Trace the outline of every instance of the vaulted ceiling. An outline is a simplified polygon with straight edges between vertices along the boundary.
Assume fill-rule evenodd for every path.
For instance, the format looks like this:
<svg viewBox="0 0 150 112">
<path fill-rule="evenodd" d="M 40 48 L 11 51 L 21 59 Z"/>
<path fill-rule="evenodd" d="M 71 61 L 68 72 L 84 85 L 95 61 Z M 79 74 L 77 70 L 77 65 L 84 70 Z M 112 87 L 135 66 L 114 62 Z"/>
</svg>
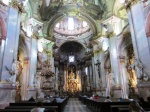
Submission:
<svg viewBox="0 0 150 112">
<path fill-rule="evenodd" d="M 30 14 L 27 12 L 29 14 L 25 16 L 29 16 L 37 19 L 43 22 L 44 23 L 43 36 L 44 36 L 51 40 L 54 40 L 54 38 L 53 34 L 55 25 L 60 21 L 66 18 L 67 17 L 74 17 L 78 19 L 86 21 L 90 27 L 93 33 L 93 39 L 97 38 L 97 34 L 100 33 L 101 33 L 101 23 L 105 17 L 106 18 L 107 18 L 113 15 L 113 8 L 115 1 L 116 0 L 62 0 L 28 0 L 26 4 L 26 11 L 29 11 L 30 11 Z"/>
<path fill-rule="evenodd" d="M 115 15 L 124 19 L 126 17 L 125 12 L 123 6 L 124 5 L 119 2 L 119 0 L 26 0 L 25 7 L 26 13 L 21 17 L 23 17 L 22 21 L 26 21 L 30 18 L 34 18 L 39 21 L 43 23 L 43 27 L 42 32 L 39 33 L 40 37 L 44 38 L 56 43 L 56 47 L 57 46 L 59 46 L 62 44 L 66 41 L 80 41 L 82 44 L 89 43 L 92 41 L 94 41 L 100 37 L 99 34 L 101 35 L 103 33 L 102 28 L 102 22 L 112 16 Z M 56 27 L 57 23 L 62 23 L 62 21 L 66 20 L 70 17 L 71 17 L 81 22 L 85 21 L 88 25 L 89 29 L 87 33 L 83 31 L 80 35 L 75 33 L 75 31 L 67 31 L 72 33 L 70 33 L 66 34 L 67 30 L 65 28 L 67 25 L 67 23 L 65 27 L 62 27 L 63 30 L 57 29 L 56 31 Z M 58 42 L 60 43 L 58 45 L 57 42 Z M 76 24 L 78 24 L 77 21 Z"/>
</svg>

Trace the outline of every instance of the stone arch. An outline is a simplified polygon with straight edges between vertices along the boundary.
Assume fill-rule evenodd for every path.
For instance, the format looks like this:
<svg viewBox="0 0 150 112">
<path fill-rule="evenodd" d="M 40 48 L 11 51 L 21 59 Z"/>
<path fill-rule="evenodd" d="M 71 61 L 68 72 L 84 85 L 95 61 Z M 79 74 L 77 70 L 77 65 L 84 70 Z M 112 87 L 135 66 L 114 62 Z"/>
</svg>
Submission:
<svg viewBox="0 0 150 112">
<path fill-rule="evenodd" d="M 29 67 L 28 61 L 29 59 L 29 48 L 28 48 L 25 38 L 27 37 L 23 34 L 20 34 L 19 38 L 18 51 L 18 58 L 20 61 L 23 69 L 22 70 L 22 74 L 20 76 L 21 85 L 20 96 L 21 100 L 26 100 L 27 91 L 26 89 L 28 85 L 28 79 L 29 81 L 28 77 L 29 73 L 27 71 Z"/>
<path fill-rule="evenodd" d="M 150 11 L 146 19 L 146 36 L 149 37 L 150 37 Z"/>
<path fill-rule="evenodd" d="M 130 91 L 131 89 L 129 85 L 131 85 L 131 79 L 133 83 L 133 78 L 131 78 L 131 76 L 132 68 L 130 66 L 134 63 L 131 63 L 131 59 L 132 61 L 134 56 L 134 51 L 132 41 L 131 34 L 129 28 L 129 26 L 127 26 L 123 31 L 121 35 L 120 34 L 121 39 L 118 46 L 119 55 L 118 57 L 120 62 L 119 64 L 120 74 L 122 77 L 121 81 L 123 94 L 123 97 L 126 98 L 130 97 L 131 91 Z M 135 76 L 134 80 L 136 78 Z"/>
<path fill-rule="evenodd" d="M 120 36 L 121 36 L 121 40 L 118 46 L 118 51 L 119 51 L 119 57 L 121 57 L 125 55 L 123 53 L 127 46 L 132 43 L 132 40 L 131 40 L 130 28 L 129 28 L 129 25 L 126 26 L 123 30 Z M 122 36 L 121 35 L 122 35 Z"/>
</svg>

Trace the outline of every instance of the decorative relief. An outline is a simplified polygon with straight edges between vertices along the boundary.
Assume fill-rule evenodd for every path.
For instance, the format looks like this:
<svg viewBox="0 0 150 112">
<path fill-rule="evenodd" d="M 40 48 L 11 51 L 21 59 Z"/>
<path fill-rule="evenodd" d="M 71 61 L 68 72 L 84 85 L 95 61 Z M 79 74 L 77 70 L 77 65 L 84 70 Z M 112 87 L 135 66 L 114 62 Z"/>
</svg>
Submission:
<svg viewBox="0 0 150 112">
<path fill-rule="evenodd" d="M 73 36 L 75 35 L 70 36 L 61 34 L 60 34 L 56 32 L 54 32 L 54 37 L 60 39 L 79 39 L 83 38 L 87 37 L 85 38 L 92 36 L 93 33 L 92 30 L 90 30 L 86 32 L 78 35 Z"/>
<path fill-rule="evenodd" d="M 10 92 L 8 91 L 2 90 L 4 91 L 1 91 L 0 97 L 0 101 L 9 101 Z"/>
</svg>

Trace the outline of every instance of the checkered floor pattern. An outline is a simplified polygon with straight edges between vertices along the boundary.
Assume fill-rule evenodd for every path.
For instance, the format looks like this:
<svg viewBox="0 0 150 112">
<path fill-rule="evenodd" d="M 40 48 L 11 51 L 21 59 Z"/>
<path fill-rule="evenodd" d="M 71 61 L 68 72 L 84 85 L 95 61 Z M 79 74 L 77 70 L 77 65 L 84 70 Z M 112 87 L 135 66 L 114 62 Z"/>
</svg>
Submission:
<svg viewBox="0 0 150 112">
<path fill-rule="evenodd" d="M 83 105 L 78 99 L 79 98 L 69 98 L 69 100 L 64 110 L 64 112 L 92 112 L 85 106 L 87 105 Z"/>
</svg>

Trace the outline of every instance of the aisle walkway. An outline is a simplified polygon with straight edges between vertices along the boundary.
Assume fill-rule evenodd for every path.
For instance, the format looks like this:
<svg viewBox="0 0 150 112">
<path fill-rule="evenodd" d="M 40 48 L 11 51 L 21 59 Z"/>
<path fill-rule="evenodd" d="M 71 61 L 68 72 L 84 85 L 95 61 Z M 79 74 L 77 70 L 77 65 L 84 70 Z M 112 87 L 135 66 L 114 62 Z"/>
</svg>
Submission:
<svg viewBox="0 0 150 112">
<path fill-rule="evenodd" d="M 92 112 L 85 106 L 87 105 L 83 105 L 78 99 L 79 98 L 70 98 L 64 110 L 64 112 Z"/>
</svg>

